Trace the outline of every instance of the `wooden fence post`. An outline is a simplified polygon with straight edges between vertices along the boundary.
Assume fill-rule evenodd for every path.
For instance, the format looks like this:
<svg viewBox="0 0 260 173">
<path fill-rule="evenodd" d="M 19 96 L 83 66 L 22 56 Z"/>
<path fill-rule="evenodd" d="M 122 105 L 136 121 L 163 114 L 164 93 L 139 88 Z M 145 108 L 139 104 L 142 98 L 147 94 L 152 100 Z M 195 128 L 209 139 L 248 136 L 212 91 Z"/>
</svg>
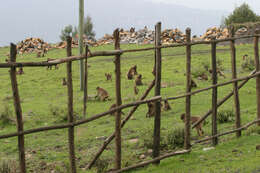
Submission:
<svg viewBox="0 0 260 173">
<path fill-rule="evenodd" d="M 68 97 L 68 122 L 70 123 L 74 122 L 73 107 L 73 93 L 72 74 L 72 62 L 70 61 L 71 62 L 67 62 L 67 79 Z M 68 130 L 68 136 L 70 160 L 70 169 L 71 173 L 76 173 L 75 153 L 74 140 L 74 127 L 69 127 Z M 72 39 L 71 37 L 67 37 L 67 57 L 72 56 L 71 43 Z"/>
<path fill-rule="evenodd" d="M 155 105 L 155 110 L 154 127 L 153 146 L 153 158 L 155 158 L 159 156 L 160 152 L 160 134 L 161 116 L 161 106 L 160 101 L 157 101 Z M 158 47 L 155 51 L 156 56 L 155 81 L 155 96 L 160 96 L 161 82 L 161 49 L 159 48 Z M 155 46 L 161 46 L 161 22 L 158 22 L 155 27 Z M 160 161 L 158 161 L 154 163 L 159 165 Z"/>
<path fill-rule="evenodd" d="M 87 100 L 88 100 L 88 85 L 87 87 L 88 83 L 88 60 L 86 57 L 85 62 L 85 66 L 84 81 L 84 91 L 83 106 L 83 114 L 86 119 Z M 86 45 L 85 51 L 85 55 L 87 58 L 89 50 L 88 48 L 88 45 Z"/>
<path fill-rule="evenodd" d="M 116 111 L 115 122 L 115 141 L 116 149 L 115 164 L 115 168 L 116 170 L 121 169 L 121 110 L 117 110 L 119 111 Z M 115 81 L 116 89 L 116 105 L 119 106 L 122 104 L 121 93 L 121 74 L 120 59 L 120 55 L 116 55 L 115 58 L 115 72 L 116 76 Z M 114 46 L 116 50 L 119 50 L 120 48 L 120 42 L 119 29 L 116 29 L 113 34 L 115 42 Z"/>
<path fill-rule="evenodd" d="M 212 90 L 212 136 L 216 135 L 217 133 L 217 87 L 214 87 Z M 217 72 L 216 55 L 216 43 L 214 42 L 211 43 L 211 47 L 212 69 L 212 83 L 213 85 L 217 84 Z M 218 143 L 218 138 L 216 137 L 212 139 L 212 143 L 213 145 L 217 145 Z"/>
<path fill-rule="evenodd" d="M 16 75 L 16 69 L 15 67 L 11 67 L 10 70 L 10 74 L 12 89 L 13 93 L 14 105 L 17 123 L 17 131 L 19 132 L 23 132 L 23 122 L 22 111 L 20 101 L 20 99 L 18 87 Z M 19 159 L 21 173 L 26 173 L 26 165 L 25 156 L 24 139 L 24 135 L 19 135 L 18 138 Z M 16 62 L 16 60 L 17 50 L 16 45 L 11 43 L 10 48 L 10 61 L 12 62 Z"/>
<path fill-rule="evenodd" d="M 190 125 L 191 107 L 191 95 L 187 95 L 189 96 L 186 96 L 186 107 L 185 124 L 185 132 L 184 143 L 184 147 L 185 149 L 189 149 L 191 147 L 190 142 Z M 191 91 L 191 45 L 187 44 L 186 49 L 186 93 L 190 93 Z M 186 42 L 189 43 L 190 43 L 191 39 L 191 30 L 192 29 L 188 28 L 186 30 Z"/>
<path fill-rule="evenodd" d="M 254 38 L 254 48 L 255 64 L 256 72 L 259 72 L 260 71 L 259 56 L 259 38 L 260 37 L 256 36 Z M 260 119 L 260 76 L 257 76 L 256 79 L 256 87 L 257 103 L 257 119 Z M 259 30 L 257 28 L 255 31 L 255 34 L 259 34 Z M 258 126 L 260 126 L 260 122 L 258 122 Z"/>
<path fill-rule="evenodd" d="M 241 124 L 240 111 L 239 91 L 238 90 L 238 82 L 234 82 L 233 85 L 234 100 L 235 110 L 235 115 L 236 119 L 235 122 L 235 126 L 236 128 L 240 128 Z M 231 41 L 230 42 L 231 53 L 232 71 L 232 79 L 236 79 L 237 78 L 236 61 L 236 54 L 235 41 L 233 40 Z M 234 31 L 234 27 L 232 26 L 231 25 L 230 32 L 230 37 L 234 37 L 235 33 Z M 241 135 L 241 131 L 237 131 L 236 134 L 237 137 L 240 137 Z"/>
</svg>

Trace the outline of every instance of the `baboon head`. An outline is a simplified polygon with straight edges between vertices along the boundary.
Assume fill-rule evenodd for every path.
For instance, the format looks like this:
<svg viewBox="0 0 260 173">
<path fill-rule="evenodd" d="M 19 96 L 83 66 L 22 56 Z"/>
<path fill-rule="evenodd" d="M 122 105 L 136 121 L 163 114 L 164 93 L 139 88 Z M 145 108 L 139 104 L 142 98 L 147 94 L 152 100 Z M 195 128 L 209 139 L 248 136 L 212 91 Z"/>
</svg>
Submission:
<svg viewBox="0 0 260 173">
<path fill-rule="evenodd" d="M 186 114 L 184 112 L 182 115 L 181 113 L 180 119 L 184 121 L 185 120 L 185 116 Z"/>
</svg>

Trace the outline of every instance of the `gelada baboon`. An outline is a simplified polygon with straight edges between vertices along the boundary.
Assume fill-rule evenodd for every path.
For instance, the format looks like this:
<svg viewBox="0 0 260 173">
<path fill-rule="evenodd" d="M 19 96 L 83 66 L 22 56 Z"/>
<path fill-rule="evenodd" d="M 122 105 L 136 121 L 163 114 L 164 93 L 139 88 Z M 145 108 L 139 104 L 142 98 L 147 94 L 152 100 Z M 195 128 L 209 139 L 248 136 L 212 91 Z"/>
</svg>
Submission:
<svg viewBox="0 0 260 173">
<path fill-rule="evenodd" d="M 52 70 L 52 65 L 48 65 L 50 66 L 47 66 L 47 71 L 48 69 Z M 47 62 L 55 60 L 55 59 L 48 58 L 47 61 Z M 58 64 L 54 65 L 55 67 L 55 69 L 58 69 Z"/>
<path fill-rule="evenodd" d="M 113 109 L 116 108 L 116 104 L 112 104 L 110 108 L 108 109 L 111 110 Z M 112 112 L 114 113 L 110 113 L 110 115 L 114 115 L 115 117 L 116 113 L 117 112 Z M 121 114 L 125 115 L 124 112 L 121 111 Z"/>
<path fill-rule="evenodd" d="M 97 97 L 102 101 L 109 100 L 109 96 L 107 91 L 104 89 L 98 86 L 96 89 L 97 91 L 97 96 L 95 97 Z"/>
<path fill-rule="evenodd" d="M 203 122 L 200 123 L 195 127 L 199 136 L 202 136 L 204 133 L 203 129 L 202 131 Z M 191 116 L 190 118 L 191 124 L 193 124 L 199 120 L 201 118 L 196 116 Z M 186 115 L 187 114 L 183 113 L 180 118 L 181 118 L 181 121 L 182 119 L 185 124 L 185 119 Z"/>
<path fill-rule="evenodd" d="M 110 73 L 105 73 L 106 80 L 109 81 L 109 80 L 112 81 L 112 74 Z"/>
<path fill-rule="evenodd" d="M 67 83 L 66 78 L 63 78 L 62 86 L 63 84 L 63 86 L 67 85 Z"/>
<path fill-rule="evenodd" d="M 169 104 L 168 100 L 164 100 L 164 105 L 163 110 L 166 111 L 171 110 L 170 104 Z"/>
<path fill-rule="evenodd" d="M 224 77 L 222 78 L 226 78 L 226 77 L 223 71 L 222 71 L 218 69 L 217 68 L 217 73 L 218 75 Z M 211 70 L 210 68 L 209 73 L 212 73 L 212 69 Z"/>
<path fill-rule="evenodd" d="M 136 77 L 135 81 L 135 85 L 138 86 L 139 86 L 143 85 L 142 80 L 142 75 L 140 74 Z"/>
<path fill-rule="evenodd" d="M 130 68 L 127 74 L 127 78 L 130 80 L 133 79 L 134 76 L 138 74 L 137 71 L 137 67 L 135 64 L 134 66 Z"/>
<path fill-rule="evenodd" d="M 150 117 L 155 116 L 156 107 L 154 106 L 156 106 L 156 102 L 148 102 L 147 104 L 148 108 L 148 112 L 146 113 L 146 117 Z M 161 108 L 162 108 L 162 104 L 160 103 Z"/>
</svg>

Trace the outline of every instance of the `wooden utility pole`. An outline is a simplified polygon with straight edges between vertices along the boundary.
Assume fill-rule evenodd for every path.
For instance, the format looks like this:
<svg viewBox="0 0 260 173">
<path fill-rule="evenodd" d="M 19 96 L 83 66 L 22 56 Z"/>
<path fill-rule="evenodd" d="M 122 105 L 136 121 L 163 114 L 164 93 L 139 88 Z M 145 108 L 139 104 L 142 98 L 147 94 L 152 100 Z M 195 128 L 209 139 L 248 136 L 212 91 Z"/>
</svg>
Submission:
<svg viewBox="0 0 260 173">
<path fill-rule="evenodd" d="M 83 55 L 83 31 L 84 15 L 84 0 L 79 0 L 79 54 L 82 55 Z M 80 68 L 80 88 L 81 92 L 83 90 L 84 82 L 84 64 L 83 60 L 80 60 L 79 64 Z"/>
</svg>

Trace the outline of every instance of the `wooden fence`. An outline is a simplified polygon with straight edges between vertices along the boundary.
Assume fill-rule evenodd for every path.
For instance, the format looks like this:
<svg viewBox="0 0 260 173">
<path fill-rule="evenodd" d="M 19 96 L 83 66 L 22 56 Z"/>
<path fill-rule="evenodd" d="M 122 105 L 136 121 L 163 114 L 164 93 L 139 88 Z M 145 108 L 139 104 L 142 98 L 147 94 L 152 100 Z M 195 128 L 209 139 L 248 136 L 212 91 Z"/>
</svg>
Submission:
<svg viewBox="0 0 260 173">
<path fill-rule="evenodd" d="M 225 39 L 207 41 L 191 42 L 191 31 L 188 27 L 186 30 L 186 42 L 181 44 L 161 45 L 161 24 L 160 22 L 155 25 L 155 46 L 147 48 L 124 50 L 120 49 L 119 29 L 114 30 L 115 50 L 107 51 L 90 52 L 86 45 L 86 52 L 84 56 L 71 56 L 71 38 L 67 38 L 67 57 L 45 62 L 16 62 L 16 53 L 17 55 L 16 45 L 11 44 L 10 49 L 10 62 L 4 63 L 0 63 L 0 68 L 10 68 L 10 75 L 12 87 L 17 124 L 17 132 L 3 135 L 0 136 L 0 139 L 8 138 L 18 136 L 18 142 L 20 169 L 22 173 L 26 173 L 26 163 L 24 143 L 24 135 L 45 131 L 68 128 L 68 136 L 70 167 L 70 172 L 75 173 L 76 169 L 74 139 L 74 127 L 91 122 L 112 113 L 116 113 L 115 126 L 115 131 L 111 136 L 106 139 L 101 147 L 87 167 L 90 169 L 111 141 L 115 138 L 115 164 L 113 172 L 121 172 L 144 166 L 151 163 L 159 164 L 162 159 L 176 155 L 183 154 L 190 152 L 192 145 L 212 139 L 212 145 L 217 145 L 218 141 L 218 137 L 235 132 L 237 137 L 241 136 L 241 131 L 246 129 L 254 124 L 260 125 L 260 75 L 259 52 L 258 42 L 260 36 L 258 32 L 254 34 L 240 37 L 234 37 L 234 29 L 230 28 L 230 37 Z M 16 67 L 36 67 L 58 65 L 56 64 L 67 63 L 68 110 L 68 123 L 52 126 L 43 127 L 27 130 L 23 130 L 23 119 L 18 87 L 16 76 Z M 110 110 L 102 113 L 97 114 L 79 121 L 76 121 L 73 115 L 73 98 L 72 75 L 72 61 L 85 60 L 84 93 L 83 105 L 84 109 L 83 114 L 86 115 L 87 91 L 88 72 L 87 67 L 88 59 L 99 56 L 115 56 L 115 68 L 116 78 L 115 82 L 116 102 L 116 108 Z M 154 120 L 154 131 L 152 160 L 144 162 L 125 168 L 121 168 L 121 130 L 137 109 L 139 105 L 148 103 L 151 102 L 156 102 L 156 114 Z M 143 51 L 148 51 L 155 50 L 155 78 L 142 96 L 138 101 L 122 105 L 121 90 L 121 65 L 120 58 L 123 53 Z M 173 100 L 186 97 L 185 137 L 184 144 L 185 150 L 169 153 L 164 155 L 160 155 L 160 134 L 161 116 L 160 101 L 167 100 Z M 161 49 L 166 48 L 182 47 L 186 46 L 186 93 L 179 96 L 165 98 L 161 98 L 160 94 L 161 86 Z M 211 44 L 212 80 L 212 86 L 191 92 L 191 46 L 199 44 Z M 250 78 L 256 78 L 257 119 L 241 127 L 240 114 L 239 89 L 244 86 Z M 254 50 L 256 69 L 245 77 L 237 78 L 235 40 L 245 38 L 254 38 Z M 230 41 L 230 47 L 232 67 L 232 80 L 218 84 L 217 76 L 216 55 L 216 47 L 218 43 Z M 190 122 L 191 110 L 191 95 L 212 89 L 212 107 L 201 119 L 191 126 Z M 235 111 L 235 129 L 233 130 L 218 134 L 217 129 L 217 108 L 234 95 Z M 212 113 L 212 136 L 196 141 L 191 144 L 190 137 L 191 128 L 193 128 L 206 119 Z M 217 96 L 218 87 L 224 86 L 229 84 L 233 84 L 233 91 L 218 102 Z M 129 107 L 133 107 L 125 118 L 121 121 L 121 110 Z M 154 86 L 155 88 L 155 96 L 149 99 L 145 99 Z M 239 86 L 238 81 L 243 81 Z"/>
</svg>

